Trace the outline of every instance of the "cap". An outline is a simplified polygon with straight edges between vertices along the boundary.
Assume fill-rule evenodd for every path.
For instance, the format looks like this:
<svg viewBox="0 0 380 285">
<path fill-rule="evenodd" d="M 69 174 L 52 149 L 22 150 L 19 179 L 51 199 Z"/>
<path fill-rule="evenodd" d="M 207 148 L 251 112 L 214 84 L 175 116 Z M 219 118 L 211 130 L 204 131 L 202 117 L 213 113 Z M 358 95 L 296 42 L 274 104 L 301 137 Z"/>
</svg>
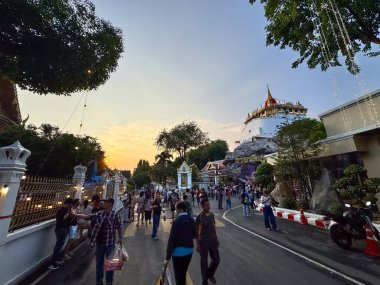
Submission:
<svg viewBox="0 0 380 285">
<path fill-rule="evenodd" d="M 107 198 L 109 199 L 104 199 L 100 201 L 107 202 L 114 204 L 114 199 L 112 198 Z"/>
</svg>

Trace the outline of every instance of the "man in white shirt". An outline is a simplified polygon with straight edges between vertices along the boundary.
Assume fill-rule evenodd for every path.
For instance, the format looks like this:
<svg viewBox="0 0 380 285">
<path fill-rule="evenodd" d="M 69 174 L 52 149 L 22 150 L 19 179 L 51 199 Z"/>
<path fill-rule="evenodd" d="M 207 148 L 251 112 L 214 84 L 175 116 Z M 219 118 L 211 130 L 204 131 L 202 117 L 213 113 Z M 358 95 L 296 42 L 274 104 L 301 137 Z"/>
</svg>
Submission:
<svg viewBox="0 0 380 285">
<path fill-rule="evenodd" d="M 278 230 L 274 215 L 270 204 L 271 202 L 271 198 L 267 191 L 264 191 L 263 195 L 260 200 L 263 205 L 264 218 L 265 226 L 268 231 L 272 229 L 274 230 Z"/>
</svg>

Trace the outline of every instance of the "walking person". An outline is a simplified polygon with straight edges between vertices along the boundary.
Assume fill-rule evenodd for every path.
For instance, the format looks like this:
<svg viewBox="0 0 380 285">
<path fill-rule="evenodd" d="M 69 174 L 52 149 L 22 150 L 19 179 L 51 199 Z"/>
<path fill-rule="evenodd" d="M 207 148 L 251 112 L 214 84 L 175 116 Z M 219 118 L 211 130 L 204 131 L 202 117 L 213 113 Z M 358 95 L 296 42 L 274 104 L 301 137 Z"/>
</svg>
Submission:
<svg viewBox="0 0 380 285">
<path fill-rule="evenodd" d="M 196 197 L 198 208 L 200 205 L 201 193 L 199 189 L 197 189 L 196 192 Z"/>
<path fill-rule="evenodd" d="M 84 239 L 83 234 L 83 230 L 86 229 L 89 231 L 91 226 L 91 222 L 88 220 L 81 218 L 83 219 L 78 219 L 78 221 L 79 237 L 81 242 Z M 83 202 L 83 206 L 80 208 L 79 213 L 79 214 L 83 214 L 87 215 L 91 214 L 92 210 L 92 208 L 93 207 L 89 206 L 89 202 L 88 200 L 84 200 Z M 89 235 L 89 232 L 88 233 Z"/>
<path fill-rule="evenodd" d="M 122 239 L 121 232 L 121 220 L 120 216 L 117 212 L 113 210 L 114 200 L 113 198 L 108 198 L 110 199 L 104 200 L 104 210 L 102 210 L 93 214 L 88 215 L 79 214 L 75 216 L 82 218 L 91 219 L 94 221 L 94 229 L 93 234 L 91 240 L 91 245 L 96 245 L 96 285 L 102 285 L 104 277 L 104 269 L 103 267 L 105 258 L 109 257 L 115 249 L 115 244 L 121 244 Z M 106 285 L 112 285 L 113 279 L 114 271 L 106 271 Z"/>
<path fill-rule="evenodd" d="M 245 217 L 251 216 L 250 215 L 250 204 L 251 204 L 249 195 L 244 189 L 243 192 L 241 196 L 241 201 L 243 205 L 243 213 Z"/>
<path fill-rule="evenodd" d="M 187 199 L 188 199 L 188 197 L 185 193 L 183 196 L 183 202 L 185 203 L 186 207 L 186 211 L 191 218 L 194 218 L 191 204 L 190 203 Z"/>
<path fill-rule="evenodd" d="M 218 198 L 218 209 L 224 209 L 222 208 L 223 198 L 223 189 L 221 189 L 223 188 L 219 189 Z"/>
<path fill-rule="evenodd" d="M 140 192 L 139 197 L 137 199 L 137 222 L 136 226 L 139 226 L 140 219 L 141 217 L 141 224 L 144 224 L 144 217 L 145 205 L 145 201 L 144 192 Z"/>
<path fill-rule="evenodd" d="M 178 214 L 172 225 L 167 246 L 166 260 L 164 262 L 165 267 L 171 258 L 173 259 L 173 265 L 176 285 L 186 285 L 186 273 L 192 257 L 194 246 L 193 239 L 197 238 L 196 237 L 196 229 L 194 220 L 186 213 L 186 206 L 184 202 L 179 202 L 176 206 L 176 210 Z"/>
<path fill-rule="evenodd" d="M 232 208 L 231 197 L 232 193 L 231 189 L 227 187 L 225 192 L 226 202 L 226 209 L 228 210 Z"/>
<path fill-rule="evenodd" d="M 130 214 L 131 200 L 131 196 L 127 191 L 125 194 L 125 199 L 123 201 L 124 215 L 123 219 L 123 223 L 129 223 L 130 219 Z"/>
<path fill-rule="evenodd" d="M 152 239 L 157 240 L 158 240 L 157 231 L 159 226 L 161 213 L 162 212 L 161 201 L 161 197 L 157 195 L 151 207 L 153 212 L 153 224 Z"/>
<path fill-rule="evenodd" d="M 177 188 L 176 190 L 172 190 L 174 191 L 170 194 L 169 200 L 170 208 L 172 216 L 172 223 L 175 217 L 174 218 L 175 214 L 176 205 L 179 201 L 179 197 L 180 199 Z"/>
<path fill-rule="evenodd" d="M 146 196 L 145 205 L 145 219 L 146 227 L 148 224 L 148 220 L 150 225 L 151 224 L 152 214 L 152 208 L 153 200 L 150 193 L 149 192 Z"/>
<path fill-rule="evenodd" d="M 202 281 L 202 285 L 208 285 L 208 279 L 211 283 L 216 284 L 216 280 L 214 276 L 220 261 L 219 249 L 219 242 L 217 237 L 215 223 L 215 219 L 214 214 L 210 212 L 210 204 L 208 199 L 204 199 L 201 203 L 203 211 L 198 215 L 196 219 L 197 237 L 197 251 L 199 252 L 201 260 L 200 262 L 201 266 Z M 211 264 L 208 264 L 208 255 L 210 255 L 211 260 Z"/>
<path fill-rule="evenodd" d="M 268 231 L 272 229 L 277 231 L 278 230 L 274 215 L 272 209 L 270 202 L 271 204 L 271 198 L 268 192 L 264 190 L 263 195 L 262 197 L 261 195 L 261 202 L 263 205 L 264 220 L 265 226 Z"/>
<path fill-rule="evenodd" d="M 135 195 L 134 196 L 134 192 L 131 196 L 131 200 L 130 213 L 130 223 L 133 222 L 134 222 L 135 216 L 135 210 L 137 199 Z"/>
<path fill-rule="evenodd" d="M 67 198 L 64 202 L 63 206 L 59 208 L 56 214 L 56 225 L 55 229 L 56 243 L 53 251 L 52 260 L 52 264 L 48 268 L 54 270 L 59 268 L 59 264 L 64 262 L 59 260 L 60 252 L 66 240 L 66 238 L 69 232 L 69 227 L 71 222 L 71 218 L 73 217 L 71 210 L 74 202 L 72 198 Z"/>
<path fill-rule="evenodd" d="M 192 202 L 192 206 L 195 206 L 195 192 L 193 188 L 191 191 Z"/>
<path fill-rule="evenodd" d="M 70 218 L 69 237 L 64 250 L 64 256 L 65 260 L 68 260 L 72 258 L 74 254 L 73 254 L 71 250 L 75 247 L 75 244 L 79 237 L 78 234 L 78 220 L 76 216 L 75 218 L 75 214 L 78 214 L 80 209 L 79 210 L 80 203 L 79 199 L 74 199 L 73 201 L 73 205 L 71 209 L 72 217 Z"/>
</svg>

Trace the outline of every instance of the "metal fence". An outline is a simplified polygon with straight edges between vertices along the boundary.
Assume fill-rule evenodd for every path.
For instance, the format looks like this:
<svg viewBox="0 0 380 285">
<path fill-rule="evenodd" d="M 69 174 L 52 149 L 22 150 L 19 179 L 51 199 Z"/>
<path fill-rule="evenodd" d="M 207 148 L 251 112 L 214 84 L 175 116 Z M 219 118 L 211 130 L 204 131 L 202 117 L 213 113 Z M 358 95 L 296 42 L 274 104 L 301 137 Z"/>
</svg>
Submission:
<svg viewBox="0 0 380 285">
<path fill-rule="evenodd" d="M 64 200 L 69 197 L 73 198 L 75 191 L 74 187 L 70 179 L 52 178 L 28 176 L 22 180 L 20 186 L 9 230 L 9 232 L 44 221 L 55 218 L 57 210 L 62 205 Z"/>
<path fill-rule="evenodd" d="M 85 183 L 84 188 L 82 191 L 82 200 L 88 200 L 90 201 L 93 195 L 98 195 L 102 198 L 103 186 L 101 183 Z"/>
</svg>

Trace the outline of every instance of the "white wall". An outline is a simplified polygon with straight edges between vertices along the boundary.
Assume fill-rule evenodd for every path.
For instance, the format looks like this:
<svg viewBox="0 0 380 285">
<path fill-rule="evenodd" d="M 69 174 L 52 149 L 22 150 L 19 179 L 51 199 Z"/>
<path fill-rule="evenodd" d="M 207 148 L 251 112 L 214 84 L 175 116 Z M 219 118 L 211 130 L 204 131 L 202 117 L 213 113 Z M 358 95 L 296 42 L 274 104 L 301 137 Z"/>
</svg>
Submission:
<svg viewBox="0 0 380 285">
<path fill-rule="evenodd" d="M 55 224 L 55 220 L 52 220 L 28 227 L 15 232 L 8 235 L 7 242 L 0 246 L 0 284 L 9 285 L 16 284 L 39 267 L 41 263 L 51 257 L 56 240 L 54 232 Z"/>
</svg>

